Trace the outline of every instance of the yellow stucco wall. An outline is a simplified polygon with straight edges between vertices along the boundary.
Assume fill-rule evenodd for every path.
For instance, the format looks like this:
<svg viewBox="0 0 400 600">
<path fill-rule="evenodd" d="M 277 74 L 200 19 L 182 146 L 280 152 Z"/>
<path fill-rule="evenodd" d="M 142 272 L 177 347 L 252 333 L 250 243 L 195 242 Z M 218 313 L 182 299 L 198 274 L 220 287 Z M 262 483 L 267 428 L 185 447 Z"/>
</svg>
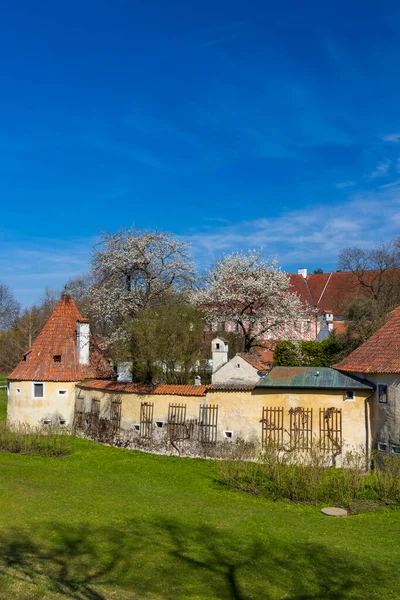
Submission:
<svg viewBox="0 0 400 600">
<path fill-rule="evenodd" d="M 200 405 L 204 403 L 218 405 L 218 439 L 224 440 L 224 431 L 228 430 L 233 432 L 233 440 L 240 438 L 250 441 L 260 441 L 262 428 L 261 421 L 263 407 L 283 407 L 285 417 L 285 427 L 289 429 L 289 419 L 288 412 L 290 408 L 300 407 L 313 409 L 313 437 L 319 438 L 319 409 L 333 407 L 342 409 L 343 440 L 345 449 L 360 449 L 370 443 L 369 421 L 366 415 L 367 406 L 365 400 L 370 395 L 369 391 L 357 391 L 355 401 L 344 400 L 343 391 L 337 390 L 274 390 L 260 388 L 253 391 L 234 391 L 216 390 L 208 392 L 205 397 L 168 395 L 148 395 L 107 393 L 97 390 L 83 389 L 79 392 L 85 402 L 85 410 L 90 411 L 91 398 L 100 399 L 101 414 L 107 414 L 111 398 L 118 397 L 121 401 L 121 427 L 129 429 L 140 422 L 140 408 L 142 402 L 152 402 L 154 406 L 153 420 L 167 421 L 169 403 L 186 403 L 186 419 L 198 418 Z"/>
<path fill-rule="evenodd" d="M 67 425 L 72 425 L 74 412 L 75 400 L 75 382 L 44 382 L 44 398 L 33 398 L 33 382 L 19 381 L 9 381 L 7 412 L 7 420 L 9 423 L 14 422 L 26 423 L 30 425 L 38 425 L 45 419 L 50 419 L 56 423 L 60 418 L 65 420 Z M 66 394 L 60 395 L 58 390 L 66 390 Z"/>
</svg>

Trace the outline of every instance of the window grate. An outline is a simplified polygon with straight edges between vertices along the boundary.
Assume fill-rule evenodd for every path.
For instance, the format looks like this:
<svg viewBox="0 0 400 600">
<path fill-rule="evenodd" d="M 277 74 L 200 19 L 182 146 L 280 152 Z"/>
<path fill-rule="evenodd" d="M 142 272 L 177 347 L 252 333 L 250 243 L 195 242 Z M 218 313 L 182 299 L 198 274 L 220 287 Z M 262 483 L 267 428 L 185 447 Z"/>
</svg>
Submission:
<svg viewBox="0 0 400 600">
<path fill-rule="evenodd" d="M 183 440 L 187 438 L 186 431 L 186 404 L 177 404 L 169 403 L 168 413 L 167 428 L 170 441 L 179 441 Z"/>
<path fill-rule="evenodd" d="M 327 452 L 333 452 L 336 454 L 340 454 L 342 450 L 342 409 L 332 407 L 325 409 L 320 408 L 319 413 L 319 426 L 320 442 L 323 450 Z"/>
<path fill-rule="evenodd" d="M 283 446 L 284 426 L 284 409 L 279 407 L 263 407 L 262 412 L 262 417 L 261 421 L 262 425 L 262 446 L 265 447 L 269 445 L 273 445 L 280 448 Z"/>
<path fill-rule="evenodd" d="M 140 412 L 140 439 L 151 439 L 153 434 L 153 419 L 154 403 L 146 402 L 142 402 Z"/>
<path fill-rule="evenodd" d="M 290 448 L 293 450 L 310 450 L 312 446 L 312 429 L 313 409 L 307 409 L 300 407 L 289 409 L 290 423 Z"/>
<path fill-rule="evenodd" d="M 113 432 L 117 432 L 120 428 L 121 416 L 121 400 L 114 400 L 111 402 L 110 413 L 110 419 L 112 430 Z"/>
<path fill-rule="evenodd" d="M 202 443 L 206 443 L 215 444 L 217 441 L 217 434 L 218 412 L 218 405 L 208 405 L 204 404 L 199 407 L 198 436 L 198 440 Z"/>
</svg>

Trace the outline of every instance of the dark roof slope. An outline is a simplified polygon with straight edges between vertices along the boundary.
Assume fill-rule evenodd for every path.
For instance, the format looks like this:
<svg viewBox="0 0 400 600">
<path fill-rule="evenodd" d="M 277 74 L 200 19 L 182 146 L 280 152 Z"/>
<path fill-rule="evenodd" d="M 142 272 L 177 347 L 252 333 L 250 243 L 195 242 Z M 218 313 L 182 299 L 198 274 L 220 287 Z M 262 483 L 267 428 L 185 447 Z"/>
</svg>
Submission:
<svg viewBox="0 0 400 600">
<path fill-rule="evenodd" d="M 73 299 L 68 294 L 63 293 L 52 314 L 24 357 L 9 376 L 10 380 L 33 381 L 77 381 L 88 378 L 109 378 L 113 375 L 111 369 L 95 342 L 94 338 L 90 335 L 90 364 L 84 365 L 79 363 L 77 348 L 77 320 L 84 321 Z M 60 362 L 55 361 L 54 356 L 61 356 Z"/>
<path fill-rule="evenodd" d="M 400 307 L 391 312 L 389 318 L 385 324 L 363 344 L 360 346 L 335 366 L 335 368 L 348 372 L 371 373 L 400 373 Z"/>
<path fill-rule="evenodd" d="M 272 368 L 269 374 L 259 380 L 256 387 L 294 388 L 344 389 L 374 389 L 374 385 L 368 381 L 352 376 L 346 375 L 334 369 L 327 367 L 283 367 L 277 366 Z"/>
</svg>

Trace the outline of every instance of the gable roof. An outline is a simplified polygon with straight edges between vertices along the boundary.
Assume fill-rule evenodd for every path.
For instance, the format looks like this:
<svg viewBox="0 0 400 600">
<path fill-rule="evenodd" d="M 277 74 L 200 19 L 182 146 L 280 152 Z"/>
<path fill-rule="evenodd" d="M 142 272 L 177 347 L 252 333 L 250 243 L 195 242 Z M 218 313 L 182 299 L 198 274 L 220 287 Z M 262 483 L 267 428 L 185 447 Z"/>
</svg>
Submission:
<svg viewBox="0 0 400 600">
<path fill-rule="evenodd" d="M 354 376 L 349 376 L 329 367 L 292 367 L 274 366 L 268 375 L 259 380 L 256 387 L 293 388 L 343 389 L 374 389 L 374 385 L 367 381 Z"/>
<path fill-rule="evenodd" d="M 389 318 L 383 326 L 365 342 L 335 366 L 335 368 L 348 372 L 371 373 L 400 373 L 400 306 L 389 314 Z"/>
<path fill-rule="evenodd" d="M 339 315 L 343 314 L 346 303 L 353 297 L 366 296 L 368 293 L 360 283 L 356 275 L 350 272 L 332 272 L 328 273 L 320 274 L 311 274 L 307 275 L 307 282 L 313 301 L 314 306 L 318 308 L 318 314 L 321 315 L 323 311 L 331 312 L 335 315 Z M 379 271 L 375 270 L 369 270 L 364 272 L 364 279 L 367 284 L 371 284 L 379 275 Z M 400 269 L 390 269 L 384 273 L 384 278 L 389 278 L 394 277 L 400 281 Z"/>
<path fill-rule="evenodd" d="M 262 348 L 256 350 L 251 353 L 241 353 L 238 355 L 252 366 L 258 371 L 263 371 L 268 369 L 272 366 L 274 353 L 272 350 Z"/>
<path fill-rule="evenodd" d="M 63 293 L 52 314 L 24 357 L 8 377 L 12 380 L 31 381 L 77 381 L 88 378 L 109 378 L 113 375 L 111 368 L 103 356 L 92 335 L 90 335 L 89 364 L 85 365 L 79 363 L 77 348 L 77 320 L 87 322 L 81 315 L 73 299 L 68 294 Z M 61 356 L 61 362 L 55 362 L 54 356 Z"/>
</svg>

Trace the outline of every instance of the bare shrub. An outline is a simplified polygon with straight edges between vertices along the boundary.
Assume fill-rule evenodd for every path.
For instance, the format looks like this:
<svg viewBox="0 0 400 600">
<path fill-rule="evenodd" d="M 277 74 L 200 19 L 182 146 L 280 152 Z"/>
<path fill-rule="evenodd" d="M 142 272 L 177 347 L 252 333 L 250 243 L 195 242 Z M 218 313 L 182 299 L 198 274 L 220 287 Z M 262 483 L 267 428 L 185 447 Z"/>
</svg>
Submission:
<svg viewBox="0 0 400 600">
<path fill-rule="evenodd" d="M 31 454 L 56 457 L 68 455 L 72 449 L 72 439 L 71 431 L 65 428 L 53 425 L 43 425 L 34 427 L 24 424 L 8 425 L 3 422 L 0 426 L 0 451 L 5 452 L 25 454 Z"/>
</svg>

